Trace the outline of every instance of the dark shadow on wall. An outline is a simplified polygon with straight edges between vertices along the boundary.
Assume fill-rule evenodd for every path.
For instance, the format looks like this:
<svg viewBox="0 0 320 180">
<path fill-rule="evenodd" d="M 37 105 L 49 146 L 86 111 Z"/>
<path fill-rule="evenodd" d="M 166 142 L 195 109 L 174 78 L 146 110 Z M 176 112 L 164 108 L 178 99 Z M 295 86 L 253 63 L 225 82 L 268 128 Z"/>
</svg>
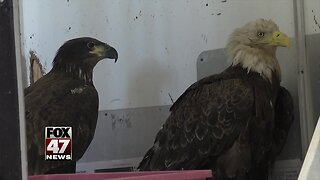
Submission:
<svg viewBox="0 0 320 180">
<path fill-rule="evenodd" d="M 314 114 L 313 118 L 315 122 L 313 123 L 316 124 L 318 119 L 320 115 L 320 97 L 319 99 L 320 93 L 320 53 L 319 49 L 320 41 L 320 34 L 313 34 L 311 35 L 307 35 L 306 38 L 306 51 L 307 59 L 309 66 L 308 68 L 310 69 L 311 94 L 313 101 L 312 103 L 313 107 Z"/>
</svg>

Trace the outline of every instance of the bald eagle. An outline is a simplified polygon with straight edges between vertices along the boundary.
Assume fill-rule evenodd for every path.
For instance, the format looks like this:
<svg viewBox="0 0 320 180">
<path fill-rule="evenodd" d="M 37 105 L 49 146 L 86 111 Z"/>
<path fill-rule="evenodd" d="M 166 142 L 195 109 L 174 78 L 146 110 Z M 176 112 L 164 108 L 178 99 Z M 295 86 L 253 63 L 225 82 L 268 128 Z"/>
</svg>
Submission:
<svg viewBox="0 0 320 180">
<path fill-rule="evenodd" d="M 219 74 L 213 75 L 200 80 L 189 87 L 170 108 L 171 114 L 157 134 L 153 145 L 147 152 L 137 168 L 142 171 L 157 170 L 204 169 L 213 169 L 214 180 L 231 179 L 243 179 L 262 180 L 267 179 L 269 168 L 275 160 L 275 156 L 279 154 L 285 142 L 289 128 L 293 120 L 293 103 L 291 95 L 285 88 L 280 86 L 281 76 L 280 68 L 275 54 L 277 46 L 290 46 L 289 38 L 284 33 L 280 32 L 278 26 L 270 20 L 260 19 L 249 23 L 235 30 L 230 36 L 226 48 L 228 58 L 231 62 L 231 66 Z"/>
<path fill-rule="evenodd" d="M 87 37 L 68 40 L 60 47 L 53 61 L 53 67 L 50 72 L 25 89 L 25 111 L 26 117 L 27 139 L 28 169 L 28 175 L 60 173 L 74 173 L 75 169 L 76 161 L 82 157 L 93 138 L 96 126 L 98 114 L 98 94 L 93 84 L 92 77 L 93 69 L 97 62 L 105 58 L 118 59 L 117 51 L 112 47 L 98 40 Z M 72 142 L 73 150 L 72 155 L 72 161 L 45 161 L 45 147 L 44 132 L 46 126 L 72 126 Z"/>
</svg>

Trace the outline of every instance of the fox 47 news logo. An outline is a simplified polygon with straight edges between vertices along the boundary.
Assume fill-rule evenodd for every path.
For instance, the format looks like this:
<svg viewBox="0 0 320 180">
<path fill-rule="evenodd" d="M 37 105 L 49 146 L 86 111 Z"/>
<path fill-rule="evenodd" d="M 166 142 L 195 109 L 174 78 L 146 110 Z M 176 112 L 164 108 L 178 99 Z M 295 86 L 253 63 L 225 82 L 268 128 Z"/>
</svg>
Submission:
<svg viewBox="0 0 320 180">
<path fill-rule="evenodd" d="M 72 160 L 72 127 L 45 127 L 45 160 Z"/>
</svg>

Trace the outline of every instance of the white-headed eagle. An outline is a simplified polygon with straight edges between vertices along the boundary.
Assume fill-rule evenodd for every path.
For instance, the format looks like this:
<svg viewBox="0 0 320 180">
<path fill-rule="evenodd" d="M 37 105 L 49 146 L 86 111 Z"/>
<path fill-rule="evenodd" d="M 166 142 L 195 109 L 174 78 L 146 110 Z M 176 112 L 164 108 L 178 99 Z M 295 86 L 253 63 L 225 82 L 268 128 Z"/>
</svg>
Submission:
<svg viewBox="0 0 320 180">
<path fill-rule="evenodd" d="M 94 66 L 102 59 L 109 58 L 117 60 L 118 54 L 116 50 L 107 44 L 95 39 L 87 37 L 83 37 L 70 40 L 64 43 L 59 49 L 53 61 L 53 67 L 50 72 L 25 89 L 25 107 L 26 121 L 27 137 L 28 171 L 29 175 L 41 174 L 64 173 L 74 173 L 76 163 L 83 155 L 91 142 L 93 138 L 97 122 L 99 101 L 97 92 L 93 84 L 92 75 Z M 72 156 L 72 161 L 45 161 L 45 143 L 44 134 L 46 126 L 72 126 L 72 143 L 73 149 Z"/>
<path fill-rule="evenodd" d="M 287 134 L 293 121 L 293 101 L 291 95 L 285 88 L 280 86 L 281 76 L 280 68 L 276 56 L 276 50 L 278 46 L 290 46 L 289 38 L 284 33 L 280 32 L 278 26 L 270 20 L 260 19 L 249 23 L 235 30 L 230 36 L 226 48 L 227 56 L 233 64 L 221 73 L 204 78 L 190 86 L 177 100 L 170 109 L 171 113 L 166 122 L 156 136 L 153 147 L 149 149 L 140 163 L 138 169 L 145 170 L 213 169 L 214 180 L 231 179 L 267 180 L 269 166 L 275 161 L 275 156 L 279 154 L 286 140 Z"/>
</svg>

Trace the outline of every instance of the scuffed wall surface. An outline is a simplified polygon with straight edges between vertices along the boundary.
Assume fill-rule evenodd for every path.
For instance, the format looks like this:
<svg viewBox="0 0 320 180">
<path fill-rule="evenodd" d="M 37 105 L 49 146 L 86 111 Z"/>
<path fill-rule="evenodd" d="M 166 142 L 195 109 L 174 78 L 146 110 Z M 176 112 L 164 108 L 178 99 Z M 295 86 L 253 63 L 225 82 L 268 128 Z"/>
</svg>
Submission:
<svg viewBox="0 0 320 180">
<path fill-rule="evenodd" d="M 168 105 L 172 104 L 171 97 L 175 101 L 185 89 L 197 79 L 196 67 L 196 58 L 204 50 L 224 48 L 227 38 L 234 28 L 238 27 L 249 21 L 259 18 L 272 19 L 280 25 L 280 29 L 292 36 L 294 35 L 293 4 L 291 0 L 200 0 L 195 1 L 189 0 L 92 0 L 29 0 L 21 1 L 22 13 L 21 17 L 23 50 L 23 57 L 28 61 L 30 49 L 36 51 L 41 63 L 47 71 L 51 69 L 51 62 L 59 46 L 68 39 L 81 36 L 93 36 L 116 47 L 119 53 L 119 60 L 116 64 L 106 60 L 99 63 L 95 69 L 94 76 L 94 83 L 98 90 L 100 99 L 100 110 L 130 108 Z"/>
<path fill-rule="evenodd" d="M 304 3 L 305 22 L 305 26 L 306 34 L 308 35 L 313 34 L 320 33 L 320 1 L 314 0 L 305 0 Z"/>
<path fill-rule="evenodd" d="M 158 107 L 136 108 L 128 109 L 114 110 L 100 111 L 98 116 L 99 120 L 97 126 L 94 138 L 82 159 L 77 162 L 77 172 L 93 172 L 98 169 L 104 169 L 126 167 L 136 167 L 146 152 L 153 144 L 155 136 L 169 115 L 169 110 L 170 106 L 160 106 Z"/>
</svg>

